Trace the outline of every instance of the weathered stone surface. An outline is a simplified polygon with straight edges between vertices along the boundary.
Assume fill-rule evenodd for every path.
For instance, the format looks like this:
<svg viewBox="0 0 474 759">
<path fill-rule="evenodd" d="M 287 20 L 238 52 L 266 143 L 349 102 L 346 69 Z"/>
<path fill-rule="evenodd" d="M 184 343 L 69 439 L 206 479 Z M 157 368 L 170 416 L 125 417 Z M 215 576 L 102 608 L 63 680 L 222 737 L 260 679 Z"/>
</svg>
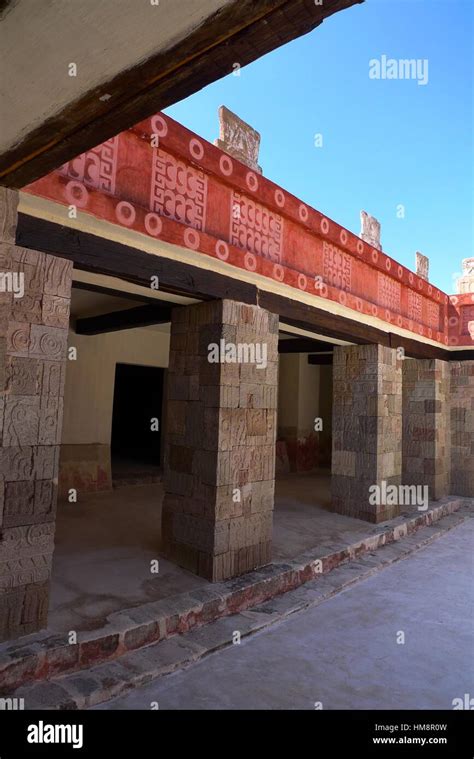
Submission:
<svg viewBox="0 0 474 759">
<path fill-rule="evenodd" d="M 220 106 L 219 111 L 220 133 L 219 137 L 214 144 L 231 156 L 239 160 L 250 168 L 259 173 L 262 173 L 262 169 L 258 164 L 260 144 L 260 134 L 253 128 L 224 106 Z"/>
<path fill-rule="evenodd" d="M 6 332 L 7 339 L 6 346 L 7 354 L 11 356 L 20 356 L 27 357 L 29 352 L 30 342 L 30 324 L 26 322 L 15 322 L 9 319 Z"/>
<path fill-rule="evenodd" d="M 19 195 L 17 190 L 13 190 L 2 186 L 0 188 L 0 242 L 15 243 L 17 220 L 18 199 Z"/>
<path fill-rule="evenodd" d="M 39 388 L 39 369 L 38 362 L 29 358 L 23 357 L 10 356 L 6 358 L 5 373 L 5 388 L 6 392 L 12 395 L 23 396 L 37 396 Z"/>
<path fill-rule="evenodd" d="M 72 274 L 73 263 L 71 261 L 53 256 L 46 256 L 45 267 L 44 294 L 50 296 L 58 296 L 69 301 L 71 292 Z M 65 306 L 61 307 L 63 311 Z"/>
<path fill-rule="evenodd" d="M 51 554 L 43 554 L 32 557 L 0 562 L 0 591 L 4 592 L 12 590 L 17 587 L 49 581 L 51 570 L 52 559 Z"/>
<path fill-rule="evenodd" d="M 448 362 L 437 360 L 406 359 L 403 363 L 403 428 L 402 473 L 403 485 L 427 486 L 430 499 L 436 500 L 448 494 L 450 475 L 450 429 L 449 406 L 450 385 L 449 366 Z"/>
<path fill-rule="evenodd" d="M 429 258 L 421 253 L 416 251 L 416 275 L 429 282 Z"/>
<path fill-rule="evenodd" d="M 38 443 L 41 445 L 55 445 L 60 443 L 60 439 L 62 426 L 63 404 L 62 398 L 45 395 L 41 397 L 41 403 L 39 411 L 39 432 Z"/>
<path fill-rule="evenodd" d="M 67 346 L 67 330 L 49 326 L 32 324 L 31 327 L 29 356 L 41 359 L 46 359 L 52 361 L 57 361 L 65 358 Z"/>
<path fill-rule="evenodd" d="M 361 228 L 360 238 L 376 249 L 381 250 L 381 243 L 380 239 L 381 227 L 380 222 L 374 217 L 363 211 L 360 212 Z"/>
<path fill-rule="evenodd" d="M 64 392 L 65 372 L 65 361 L 39 361 L 40 369 L 41 395 L 44 396 L 63 396 Z"/>
<path fill-rule="evenodd" d="M 11 315 L 13 321 L 20 321 L 38 324 L 41 323 L 42 318 L 41 307 L 42 309 L 41 303 L 42 301 L 41 294 L 37 292 L 25 292 L 22 298 L 19 299 L 13 298 L 12 302 Z"/>
<path fill-rule="evenodd" d="M 461 362 L 450 362 L 451 438 L 451 463 L 450 492 L 455 495 L 474 497 L 474 361 L 465 361 Z"/>
<path fill-rule="evenodd" d="M 3 529 L 0 541 L 0 561 L 21 558 L 25 557 L 29 558 L 39 554 L 52 553 L 54 546 L 54 523 L 45 523 L 23 526 L 19 526 Z"/>
<path fill-rule="evenodd" d="M 30 480 L 5 483 L 5 496 L 3 521 L 4 527 L 9 527 L 39 523 L 45 523 L 53 520 L 55 516 L 57 484 L 50 480 Z"/>
<path fill-rule="evenodd" d="M 474 293 L 474 257 L 470 258 L 467 258 L 462 261 L 462 275 L 457 281 L 457 291 L 459 294 L 468 293 Z"/>
<path fill-rule="evenodd" d="M 6 399 L 3 435 L 3 446 L 8 447 L 20 447 L 38 444 L 39 420 L 39 396 L 15 396 L 9 395 Z"/>
<path fill-rule="evenodd" d="M 30 634 L 46 625 L 49 593 L 49 582 L 24 585 L 7 592 L 0 592 L 0 640 L 7 640 L 12 637 L 17 637 Z"/>
<path fill-rule="evenodd" d="M 50 576 L 57 491 L 58 462 L 62 417 L 72 263 L 8 243 L 14 236 L 7 230 L 14 216 L 13 199 L 0 190 L 0 208 L 9 218 L 1 216 L 0 230 L 9 240 L 0 243 L 2 259 L 6 269 L 23 278 L 24 294 L 14 298 L 10 292 L 2 300 L 0 319 L 0 439 L 2 448 L 0 460 L 1 499 L 0 522 L 0 602 L 5 612 L 0 633 L 0 640 L 26 634 L 41 628 L 46 623 L 48 585 Z"/>
<path fill-rule="evenodd" d="M 25 277 L 25 290 L 31 294 L 36 293 L 42 295 L 44 291 L 44 278 L 46 255 L 41 252 L 19 246 L 14 246 L 11 251 L 12 265 L 13 269 L 24 273 Z"/>
<path fill-rule="evenodd" d="M 42 321 L 45 325 L 67 329 L 69 324 L 69 299 L 47 294 L 43 295 L 42 308 Z"/>
<path fill-rule="evenodd" d="M 275 461 L 277 386 L 277 323 L 274 316 L 256 307 L 225 300 L 191 306 L 173 312 L 170 352 L 172 359 L 168 373 L 170 402 L 166 444 L 162 533 L 164 551 L 168 557 L 190 570 L 215 581 L 236 575 L 266 563 L 270 560 Z M 209 362 L 210 344 L 221 346 L 221 341 L 236 348 L 231 361 Z"/>
<path fill-rule="evenodd" d="M 50 480 L 58 478 L 58 467 L 60 447 L 51 445 L 42 445 L 34 448 L 33 452 L 34 468 L 34 475 L 35 479 L 44 480 Z"/>
<path fill-rule="evenodd" d="M 398 506 L 381 503 L 371 503 L 372 487 L 382 488 L 384 482 L 391 485 L 401 485 L 401 449 L 402 387 L 401 362 L 397 357 L 397 350 L 378 345 L 336 346 L 334 352 L 333 375 L 334 383 L 332 479 L 331 486 L 333 509 L 340 513 L 374 522 L 378 522 L 392 518 L 400 512 Z"/>
</svg>

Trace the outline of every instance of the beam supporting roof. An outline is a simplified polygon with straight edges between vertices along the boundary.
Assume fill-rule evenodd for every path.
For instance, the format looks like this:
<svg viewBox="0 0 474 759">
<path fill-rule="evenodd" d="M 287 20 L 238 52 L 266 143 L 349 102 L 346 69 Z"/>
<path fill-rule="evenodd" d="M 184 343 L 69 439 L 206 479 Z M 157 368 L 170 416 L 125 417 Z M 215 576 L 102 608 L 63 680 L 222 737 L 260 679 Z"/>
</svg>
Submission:
<svg viewBox="0 0 474 759">
<path fill-rule="evenodd" d="M 108 332 L 112 332 L 167 323 L 171 321 L 171 307 L 167 306 L 146 305 L 133 308 L 116 311 L 96 316 L 77 319 L 75 330 L 76 334 L 87 335 L 95 335 Z"/>
<path fill-rule="evenodd" d="M 362 344 L 375 343 L 405 349 L 407 355 L 420 358 L 438 358 L 446 360 L 472 360 L 474 350 L 453 351 L 381 329 L 263 289 L 243 280 L 175 260 L 147 253 L 121 243 L 25 214 L 19 213 L 16 244 L 72 260 L 77 268 L 96 273 L 109 275 L 143 286 L 149 286 L 151 277 L 158 276 L 161 290 L 206 300 L 227 298 L 245 303 L 257 305 L 279 315 L 284 322 L 298 328 L 315 332 L 328 337 Z"/>
</svg>

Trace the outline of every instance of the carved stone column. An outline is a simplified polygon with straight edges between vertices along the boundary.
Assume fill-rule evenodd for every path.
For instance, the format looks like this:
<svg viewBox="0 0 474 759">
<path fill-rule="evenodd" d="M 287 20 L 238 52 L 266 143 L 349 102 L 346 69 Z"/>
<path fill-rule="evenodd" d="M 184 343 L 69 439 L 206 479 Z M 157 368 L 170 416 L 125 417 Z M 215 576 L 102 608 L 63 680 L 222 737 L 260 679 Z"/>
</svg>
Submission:
<svg viewBox="0 0 474 759">
<path fill-rule="evenodd" d="M 427 486 L 430 500 L 438 500 L 449 493 L 450 468 L 449 401 L 450 379 L 449 362 L 436 359 L 406 359 L 403 363 L 403 426 L 402 469 L 403 485 Z"/>
<path fill-rule="evenodd" d="M 72 262 L 15 246 L 17 193 L 0 187 L 0 441 L 1 445 L 0 486 L 0 640 L 7 640 L 39 630 L 46 625 L 54 536 L 59 448 L 62 422 L 63 396 L 72 271 Z"/>
<path fill-rule="evenodd" d="M 278 348 L 278 316 L 257 307 L 228 300 L 223 300 L 182 307 L 173 311 L 168 376 L 168 407 L 164 477 L 165 496 L 163 501 L 162 526 L 163 551 L 168 558 L 187 569 L 212 581 L 220 581 L 268 563 L 271 557 L 275 462 Z M 209 361 L 214 345 L 223 349 L 220 361 Z M 244 360 L 251 355 L 264 357 L 264 361 Z M 234 360 L 236 349 L 243 360 Z"/>
<path fill-rule="evenodd" d="M 358 345 L 354 346 L 336 346 L 334 350 L 333 377 L 333 443 L 331 488 L 333 508 L 339 513 L 377 523 L 397 516 L 400 510 L 399 505 L 385 502 L 383 498 L 371 498 L 371 491 L 376 488 L 383 494 L 384 487 L 401 485 L 402 466 L 402 383 L 401 362 L 397 357 L 396 349 L 377 345 Z"/>
<path fill-rule="evenodd" d="M 450 392 L 451 414 L 451 494 L 474 498 L 474 360 L 450 362 Z"/>
</svg>

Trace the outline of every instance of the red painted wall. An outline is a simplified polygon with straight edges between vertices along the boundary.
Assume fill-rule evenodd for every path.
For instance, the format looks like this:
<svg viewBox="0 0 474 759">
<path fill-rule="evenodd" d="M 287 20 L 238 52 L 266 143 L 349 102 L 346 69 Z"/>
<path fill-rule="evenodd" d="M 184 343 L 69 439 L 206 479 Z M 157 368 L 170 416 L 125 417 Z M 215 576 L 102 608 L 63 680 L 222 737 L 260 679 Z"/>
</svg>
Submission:
<svg viewBox="0 0 474 759">
<path fill-rule="evenodd" d="M 295 288 L 347 306 L 363 320 L 366 314 L 445 345 L 474 345 L 474 330 L 469 331 L 469 322 L 474 320 L 474 295 L 449 296 L 416 275 L 383 252 L 375 249 L 341 226 L 163 114 L 156 114 L 25 188 L 26 192 L 64 204 L 76 204 L 82 211 L 153 237 L 218 258 L 236 267 L 257 273 Z M 158 138 L 158 146 L 152 147 L 152 135 Z"/>
</svg>

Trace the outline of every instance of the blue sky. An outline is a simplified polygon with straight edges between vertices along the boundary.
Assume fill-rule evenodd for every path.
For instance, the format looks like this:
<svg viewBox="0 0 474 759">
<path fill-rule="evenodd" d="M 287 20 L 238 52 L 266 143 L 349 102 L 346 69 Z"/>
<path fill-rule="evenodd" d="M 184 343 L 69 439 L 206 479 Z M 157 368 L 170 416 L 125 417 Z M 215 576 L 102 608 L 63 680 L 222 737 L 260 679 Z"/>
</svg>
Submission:
<svg viewBox="0 0 474 759">
<path fill-rule="evenodd" d="M 460 271 L 462 258 L 474 256 L 473 211 L 473 0 L 368 0 L 364 3 L 335 14 L 315 30 L 241 69 L 239 77 L 231 74 L 166 110 L 167 114 L 212 142 L 218 135 L 218 107 L 224 104 L 262 133 L 260 160 L 264 175 L 357 234 L 360 230 L 359 213 L 362 208 L 378 218 L 382 226 L 381 242 L 386 253 L 413 269 L 416 249 L 430 257 L 430 280 L 445 291 L 454 292 L 454 276 Z M 387 58 L 428 60 L 428 82 L 424 86 L 415 79 L 369 79 L 369 60 Z M 322 134 L 322 147 L 315 147 L 315 134 Z"/>
</svg>

